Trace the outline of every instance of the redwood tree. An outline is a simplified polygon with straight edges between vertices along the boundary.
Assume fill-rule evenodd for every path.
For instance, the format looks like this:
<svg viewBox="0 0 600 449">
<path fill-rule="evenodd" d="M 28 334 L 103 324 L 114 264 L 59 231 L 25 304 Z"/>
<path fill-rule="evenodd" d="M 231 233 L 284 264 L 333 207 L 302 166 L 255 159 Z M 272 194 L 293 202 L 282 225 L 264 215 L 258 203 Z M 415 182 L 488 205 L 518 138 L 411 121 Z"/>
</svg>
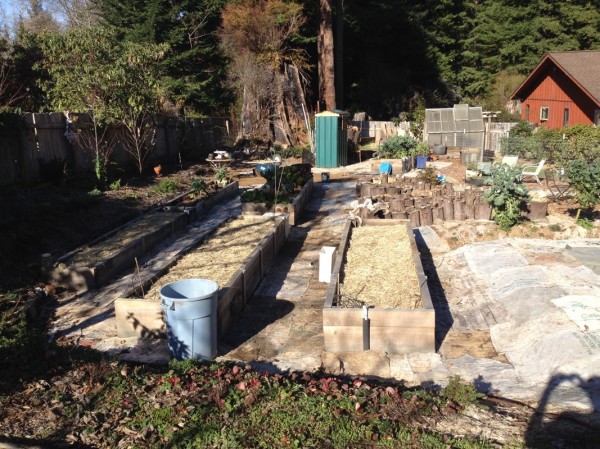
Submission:
<svg viewBox="0 0 600 449">
<path fill-rule="evenodd" d="M 336 108 L 335 78 L 334 57 L 334 43 L 332 19 L 332 9 L 331 0 L 319 0 L 320 6 L 320 17 L 318 47 L 318 55 L 319 59 L 318 66 L 319 88 L 319 105 L 327 110 L 332 110 Z"/>
</svg>

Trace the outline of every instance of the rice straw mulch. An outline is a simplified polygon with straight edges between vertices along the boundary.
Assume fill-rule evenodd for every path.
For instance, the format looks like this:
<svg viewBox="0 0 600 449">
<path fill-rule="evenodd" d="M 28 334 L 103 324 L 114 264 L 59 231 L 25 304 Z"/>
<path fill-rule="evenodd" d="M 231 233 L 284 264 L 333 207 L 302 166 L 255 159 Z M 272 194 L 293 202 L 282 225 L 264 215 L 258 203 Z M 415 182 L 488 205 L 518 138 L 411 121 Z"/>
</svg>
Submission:
<svg viewBox="0 0 600 449">
<path fill-rule="evenodd" d="M 387 226 L 365 226 L 353 228 L 344 268 L 344 281 L 340 288 L 341 292 L 340 307 L 356 307 L 360 302 L 370 306 L 386 308 L 415 308 L 422 307 L 419 284 L 406 225 L 389 225 Z"/>
<path fill-rule="evenodd" d="M 182 279 L 193 278 L 201 278 L 214 280 L 222 288 L 236 271 L 241 268 L 243 263 L 262 238 L 266 236 L 269 231 L 274 229 L 276 224 L 273 220 L 249 219 L 238 218 L 230 221 L 217 229 L 213 235 L 206 240 L 199 246 L 185 255 L 163 276 L 155 283 L 145 295 L 145 299 L 160 299 L 160 290 L 165 284 Z"/>
</svg>

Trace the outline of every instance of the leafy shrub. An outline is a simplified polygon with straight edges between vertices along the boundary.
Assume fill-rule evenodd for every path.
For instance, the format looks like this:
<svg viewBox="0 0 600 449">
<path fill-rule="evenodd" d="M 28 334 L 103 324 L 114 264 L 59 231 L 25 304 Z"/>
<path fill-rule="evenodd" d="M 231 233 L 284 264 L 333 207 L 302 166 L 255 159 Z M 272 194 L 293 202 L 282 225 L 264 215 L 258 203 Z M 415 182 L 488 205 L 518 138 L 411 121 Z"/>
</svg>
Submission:
<svg viewBox="0 0 600 449">
<path fill-rule="evenodd" d="M 524 131 L 513 131 L 518 125 L 511 130 L 508 138 L 501 139 L 501 154 L 515 154 L 522 158 L 533 160 L 545 159 L 566 166 L 571 159 L 583 159 L 591 162 L 600 157 L 600 128 L 582 125 L 577 125 L 561 129 L 551 129 L 541 128 L 529 135 Z"/>
<path fill-rule="evenodd" d="M 228 169 L 227 167 L 223 166 L 219 167 L 215 170 L 215 179 L 218 181 L 223 181 L 227 179 Z"/>
<path fill-rule="evenodd" d="M 207 184 L 205 180 L 202 178 L 194 178 L 191 183 L 191 190 L 192 190 L 194 194 L 201 194 L 206 193 Z"/>
<path fill-rule="evenodd" d="M 265 203 L 267 207 L 271 207 L 275 202 L 275 192 L 268 189 L 252 189 L 243 193 L 240 198 L 242 203 Z M 286 194 L 282 195 L 280 193 L 277 197 L 277 203 L 281 204 L 285 204 L 289 203 L 289 199 Z"/>
<path fill-rule="evenodd" d="M 402 158 L 413 154 L 417 148 L 418 144 L 417 140 L 409 136 L 395 136 L 388 139 L 382 144 L 378 154 L 379 157 L 388 158 Z"/>
<path fill-rule="evenodd" d="M 494 220 L 503 230 L 507 230 L 518 223 L 521 218 L 520 207 L 522 201 L 529 200 L 529 194 L 527 188 L 519 181 L 520 169 L 511 169 L 508 165 L 504 164 L 497 167 L 493 167 L 489 177 L 484 178 L 485 182 L 491 184 L 491 189 L 485 192 L 484 195 L 487 201 L 493 208 L 493 216 Z"/>
<path fill-rule="evenodd" d="M 533 127 L 529 122 L 525 121 L 521 121 L 514 126 L 514 127 L 510 129 L 509 134 L 510 137 L 528 137 L 532 135 L 533 131 Z"/>
<path fill-rule="evenodd" d="M 464 407 L 475 402 L 484 395 L 477 392 L 472 384 L 462 382 L 461 378 L 457 375 L 450 379 L 449 384 L 440 392 L 440 396 L 447 401 L 452 402 L 460 406 Z"/>
<path fill-rule="evenodd" d="M 88 196 L 94 198 L 99 197 L 103 195 L 103 192 L 99 189 L 96 186 L 94 189 L 88 192 Z"/>
<path fill-rule="evenodd" d="M 567 173 L 571 186 L 575 188 L 580 208 L 577 213 L 576 220 L 579 220 L 581 209 L 590 209 L 594 208 L 596 204 L 600 203 L 600 160 L 596 159 L 591 164 L 581 158 L 570 162 L 567 166 Z"/>
<path fill-rule="evenodd" d="M 178 191 L 178 187 L 176 183 L 173 181 L 168 179 L 164 179 L 159 182 L 158 186 L 151 188 L 151 191 L 156 192 L 162 194 L 170 194 L 174 193 Z"/>
<path fill-rule="evenodd" d="M 120 179 L 113 181 L 109 186 L 110 190 L 116 191 L 117 190 L 121 189 L 121 179 Z"/>
<path fill-rule="evenodd" d="M 431 167 L 427 167 L 419 174 L 418 179 L 421 181 L 435 185 L 440 183 L 438 176 L 434 169 Z"/>
</svg>

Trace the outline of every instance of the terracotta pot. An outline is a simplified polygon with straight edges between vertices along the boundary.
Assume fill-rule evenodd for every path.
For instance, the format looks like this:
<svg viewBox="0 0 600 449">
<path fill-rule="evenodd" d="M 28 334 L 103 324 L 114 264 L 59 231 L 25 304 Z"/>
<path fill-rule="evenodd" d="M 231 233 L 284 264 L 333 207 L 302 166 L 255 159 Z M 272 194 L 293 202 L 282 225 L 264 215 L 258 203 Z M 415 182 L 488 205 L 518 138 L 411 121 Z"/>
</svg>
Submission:
<svg viewBox="0 0 600 449">
<path fill-rule="evenodd" d="M 155 176 L 160 176 L 161 174 L 162 169 L 161 166 L 155 166 L 153 169 L 155 174 L 157 175 Z"/>
</svg>

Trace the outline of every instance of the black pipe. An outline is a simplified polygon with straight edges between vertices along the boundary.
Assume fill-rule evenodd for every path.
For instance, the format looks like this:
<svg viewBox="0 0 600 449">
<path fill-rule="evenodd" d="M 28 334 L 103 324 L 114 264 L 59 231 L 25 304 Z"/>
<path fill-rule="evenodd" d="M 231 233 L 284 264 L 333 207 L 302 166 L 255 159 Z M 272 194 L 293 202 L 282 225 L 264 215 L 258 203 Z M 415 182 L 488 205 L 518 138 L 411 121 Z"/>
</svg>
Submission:
<svg viewBox="0 0 600 449">
<path fill-rule="evenodd" d="M 366 305 L 363 305 L 362 310 L 363 324 L 362 329 L 363 327 L 363 350 L 370 350 L 370 320 L 368 316 L 368 309 Z"/>
</svg>

